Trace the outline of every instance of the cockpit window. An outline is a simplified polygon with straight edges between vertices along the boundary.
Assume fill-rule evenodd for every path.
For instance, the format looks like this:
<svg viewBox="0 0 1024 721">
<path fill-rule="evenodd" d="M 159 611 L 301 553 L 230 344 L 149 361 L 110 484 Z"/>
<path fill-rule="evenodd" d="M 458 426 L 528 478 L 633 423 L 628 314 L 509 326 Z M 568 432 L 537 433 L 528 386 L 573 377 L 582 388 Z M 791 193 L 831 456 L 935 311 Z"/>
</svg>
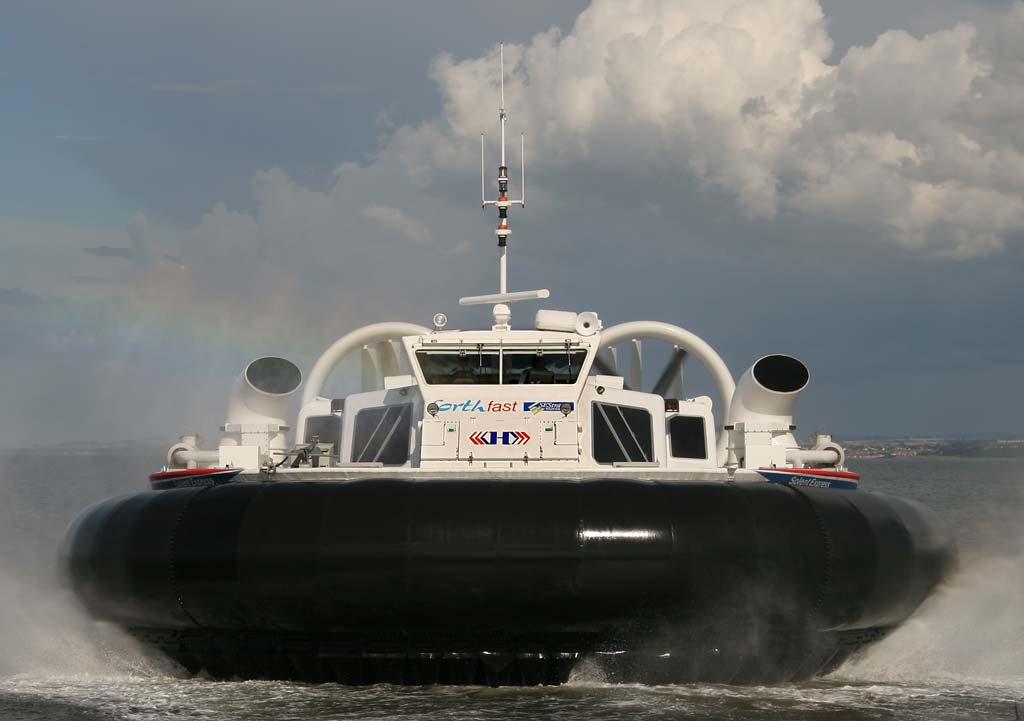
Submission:
<svg viewBox="0 0 1024 721">
<path fill-rule="evenodd" d="M 576 383 L 587 358 L 587 349 L 561 347 L 552 345 L 545 348 L 514 348 L 508 349 L 473 347 L 456 349 L 420 350 L 415 353 L 426 383 L 433 385 L 487 385 L 572 384 Z"/>
<path fill-rule="evenodd" d="M 577 380 L 587 355 L 586 350 L 548 350 L 539 353 L 535 350 L 505 350 L 503 360 L 502 384 L 574 384 Z"/>
<path fill-rule="evenodd" d="M 500 358 L 497 350 L 468 350 L 462 351 L 418 351 L 416 355 L 427 384 L 484 385 L 499 385 L 499 376 Z"/>
</svg>

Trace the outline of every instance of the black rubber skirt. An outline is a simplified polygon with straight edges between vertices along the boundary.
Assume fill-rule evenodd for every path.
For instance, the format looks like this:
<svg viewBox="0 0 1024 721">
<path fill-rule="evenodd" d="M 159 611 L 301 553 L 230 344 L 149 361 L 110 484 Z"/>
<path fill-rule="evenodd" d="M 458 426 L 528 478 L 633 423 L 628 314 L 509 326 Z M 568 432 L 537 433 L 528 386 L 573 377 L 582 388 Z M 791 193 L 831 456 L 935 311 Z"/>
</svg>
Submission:
<svg viewBox="0 0 1024 721">
<path fill-rule="evenodd" d="M 232 483 L 212 487 L 146 492 L 108 500 L 82 512 L 69 530 L 61 556 L 76 595 L 96 617 L 113 622 L 193 671 L 226 677 L 348 682 L 532 684 L 564 682 L 581 663 L 612 680 L 655 682 L 771 682 L 800 679 L 828 672 L 863 645 L 880 638 L 907 618 L 956 565 L 956 549 L 950 533 L 934 514 L 918 503 L 863 491 L 796 489 L 768 483 L 656 483 L 618 480 L 558 481 L 417 481 L 380 479 L 343 482 Z"/>
</svg>

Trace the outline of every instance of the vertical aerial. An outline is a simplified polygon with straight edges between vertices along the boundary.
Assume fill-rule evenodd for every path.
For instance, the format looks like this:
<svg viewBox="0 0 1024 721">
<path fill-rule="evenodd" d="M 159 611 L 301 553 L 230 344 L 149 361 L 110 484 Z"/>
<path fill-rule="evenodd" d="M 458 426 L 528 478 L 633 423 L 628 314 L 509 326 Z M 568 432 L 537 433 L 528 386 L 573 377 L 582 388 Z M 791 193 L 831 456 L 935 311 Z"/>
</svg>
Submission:
<svg viewBox="0 0 1024 721">
<path fill-rule="evenodd" d="M 499 223 L 495 232 L 498 237 L 498 246 L 500 250 L 500 294 L 507 294 L 507 244 L 511 231 L 508 226 L 508 208 L 515 203 L 525 208 L 525 136 L 521 132 L 521 197 L 517 200 L 509 200 L 508 195 L 508 186 L 509 180 L 506 156 L 506 129 L 507 115 L 505 107 L 504 80 L 503 42 L 499 46 L 500 78 L 500 100 L 499 115 L 500 137 L 500 162 L 497 179 L 498 189 L 498 198 L 491 200 L 486 199 L 485 182 L 484 136 L 481 132 L 481 196 L 482 208 L 492 204 L 497 207 L 499 215 Z"/>
<path fill-rule="evenodd" d="M 504 71 L 503 42 L 499 46 L 500 80 L 499 130 L 500 134 L 500 164 L 498 168 L 497 181 L 498 197 L 488 200 L 486 190 L 485 143 L 485 135 L 481 132 L 481 207 L 494 206 L 498 208 L 499 222 L 495 232 L 498 239 L 499 257 L 499 293 L 495 294 L 460 298 L 460 305 L 471 305 L 495 303 L 503 306 L 495 308 L 496 321 L 499 315 L 507 321 L 508 309 L 502 305 L 518 301 L 550 297 L 546 290 L 508 292 L 507 269 L 508 240 L 511 233 L 508 223 L 508 210 L 513 205 L 525 206 L 525 135 L 521 132 L 521 183 L 519 199 L 508 199 L 509 177 L 506 149 L 506 129 L 507 117 L 504 93 Z"/>
</svg>

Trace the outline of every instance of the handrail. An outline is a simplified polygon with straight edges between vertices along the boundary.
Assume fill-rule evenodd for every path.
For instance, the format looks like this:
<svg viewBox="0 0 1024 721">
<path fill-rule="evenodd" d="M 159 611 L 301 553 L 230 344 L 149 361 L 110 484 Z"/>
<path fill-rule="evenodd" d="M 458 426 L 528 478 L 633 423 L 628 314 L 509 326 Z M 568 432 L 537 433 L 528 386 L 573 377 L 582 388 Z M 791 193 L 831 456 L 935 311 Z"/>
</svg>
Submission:
<svg viewBox="0 0 1024 721">
<path fill-rule="evenodd" d="M 334 342 L 320 357 L 314 365 L 307 379 L 301 401 L 303 406 L 315 400 L 321 393 L 330 374 L 339 362 L 348 354 L 370 344 L 413 335 L 427 335 L 431 333 L 429 329 L 415 324 L 403 322 L 383 322 L 366 326 L 353 331 Z"/>
</svg>

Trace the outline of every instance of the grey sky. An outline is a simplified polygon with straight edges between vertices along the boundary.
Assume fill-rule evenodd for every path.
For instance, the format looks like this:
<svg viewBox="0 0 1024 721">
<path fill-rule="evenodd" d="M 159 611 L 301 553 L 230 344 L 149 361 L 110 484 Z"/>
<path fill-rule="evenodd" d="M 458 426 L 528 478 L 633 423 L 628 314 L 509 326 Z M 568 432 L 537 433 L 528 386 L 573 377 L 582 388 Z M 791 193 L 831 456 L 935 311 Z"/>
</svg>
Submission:
<svg viewBox="0 0 1024 721">
<path fill-rule="evenodd" d="M 757 3 L 633 2 L 588 4 L 521 2 L 506 19 L 499 3 L 310 2 L 288 7 L 279 3 L 7 2 L 0 34 L 1 155 L 6 158 L 0 180 L 0 430 L 4 445 L 54 440 L 170 437 L 191 427 L 214 430 L 233 374 L 250 358 L 267 352 L 288 355 L 305 367 L 338 335 L 364 322 L 396 317 L 423 323 L 438 309 L 462 325 L 486 320 L 455 308 L 457 296 L 494 288 L 492 218 L 476 207 L 476 132 L 495 130 L 493 47 L 500 38 L 509 42 L 511 130 L 529 133 L 532 207 L 513 216 L 512 285 L 551 288 L 555 307 L 596 310 L 609 322 L 651 317 L 678 323 L 707 337 L 737 374 L 764 352 L 792 351 L 810 363 L 814 383 L 797 409 L 803 429 L 824 425 L 838 434 L 1024 432 L 1024 343 L 1019 332 L 1024 283 L 1024 135 L 1014 120 L 1024 108 L 1024 53 L 1013 39 L 1024 26 L 1021 2 L 822 2 L 798 0 Z M 702 392 L 700 372 L 693 372 L 690 393 Z"/>
</svg>

